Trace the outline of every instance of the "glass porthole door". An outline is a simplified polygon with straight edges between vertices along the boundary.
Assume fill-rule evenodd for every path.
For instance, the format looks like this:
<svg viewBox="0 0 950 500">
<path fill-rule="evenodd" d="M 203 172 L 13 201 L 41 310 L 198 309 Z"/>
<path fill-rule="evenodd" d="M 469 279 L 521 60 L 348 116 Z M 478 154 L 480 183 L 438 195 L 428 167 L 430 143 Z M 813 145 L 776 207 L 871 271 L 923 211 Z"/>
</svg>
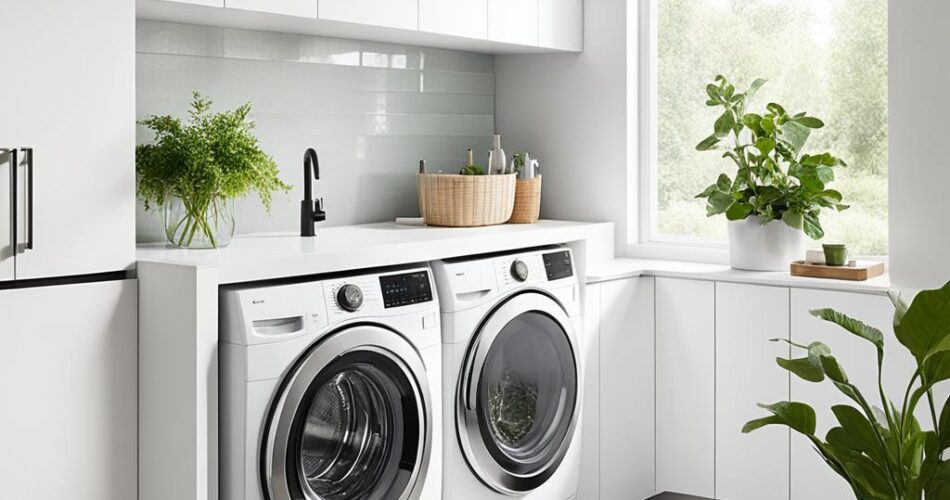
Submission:
<svg viewBox="0 0 950 500">
<path fill-rule="evenodd" d="M 270 419 L 262 450 L 262 471 L 265 489 L 271 500 L 409 500 L 417 497 L 423 482 L 431 444 L 429 396 L 422 360 L 411 345 L 396 333 L 379 327 L 359 326 L 334 334 L 306 354 L 285 382 Z"/>
<path fill-rule="evenodd" d="M 515 494 L 532 490 L 544 483 L 558 468 L 571 443 L 577 419 L 580 387 L 577 350 L 569 318 L 557 302 L 544 294 L 529 292 L 511 298 L 492 313 L 474 337 L 468 353 L 459 387 L 458 418 L 459 437 L 469 464 L 484 482 L 498 491 Z"/>
</svg>

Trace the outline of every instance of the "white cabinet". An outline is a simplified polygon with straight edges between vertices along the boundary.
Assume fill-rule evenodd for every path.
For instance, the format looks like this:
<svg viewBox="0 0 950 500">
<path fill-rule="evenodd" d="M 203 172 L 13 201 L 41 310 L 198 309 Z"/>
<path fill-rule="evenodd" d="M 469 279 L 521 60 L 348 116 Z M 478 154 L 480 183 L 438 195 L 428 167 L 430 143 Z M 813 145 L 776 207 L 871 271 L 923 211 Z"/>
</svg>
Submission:
<svg viewBox="0 0 950 500">
<path fill-rule="evenodd" d="M 789 292 L 788 288 L 726 283 L 716 283 L 716 424 L 715 447 L 716 497 L 733 500 L 787 499 L 789 488 L 789 431 L 786 427 L 768 426 L 744 435 L 740 431 L 747 421 L 766 416 L 767 412 L 757 407 L 757 403 L 771 404 L 789 399 L 789 374 L 775 363 L 776 357 L 788 357 L 789 347 L 787 343 L 770 342 L 771 338 L 789 338 Z"/>
<path fill-rule="evenodd" d="M 538 45 L 539 0 L 488 0 L 488 39 L 494 41 L 514 44 L 529 45 Z"/>
<path fill-rule="evenodd" d="M 137 498 L 137 304 L 135 279 L 97 283 L 16 289 L 0 291 L 0 309 L 2 344 L 0 351 L 0 444 L 0 482 L 3 486 L 3 499 L 66 499 L 126 500 Z"/>
<path fill-rule="evenodd" d="M 17 185 L 0 191 L 0 206 L 10 205 L 11 189 L 18 189 L 22 196 L 19 200 L 20 243 L 26 243 L 32 227 L 32 247 L 16 255 L 16 280 L 125 270 L 134 262 L 135 240 L 134 113 L 134 3 L 126 0 L 101 0 L 93 2 L 65 2 L 54 0 L 3 2 L 4 19 L 16 20 L 0 28 L 0 57 L 5 63 L 5 77 L 0 79 L 0 96 L 4 96 L 0 134 L 0 147 L 32 147 L 32 187 L 28 183 L 30 167 L 23 164 Z M 6 216 L 0 226 L 7 226 L 10 213 Z M 32 190 L 32 201 L 25 195 Z"/>
<path fill-rule="evenodd" d="M 665 278 L 656 278 L 656 489 L 708 497 L 714 497 L 715 419 L 715 288 L 714 282 Z"/>
<path fill-rule="evenodd" d="M 488 0 L 456 0 L 449 2 L 442 0 L 419 0 L 419 30 L 424 32 L 451 35 L 465 38 L 484 39 L 488 38 Z"/>
<path fill-rule="evenodd" d="M 876 351 L 873 345 L 830 323 L 811 316 L 809 310 L 830 307 L 879 329 L 885 334 L 885 353 L 884 385 L 889 398 L 900 400 L 915 368 L 914 360 L 907 350 L 897 341 L 892 328 L 893 308 L 887 296 L 841 292 L 795 289 L 791 291 L 791 336 L 793 341 L 804 344 L 820 341 L 828 345 L 850 379 L 873 405 L 881 407 L 877 387 Z M 854 497 L 846 483 L 827 467 L 806 439 L 794 433 L 791 437 L 791 500 L 821 499 L 826 500 L 845 500 Z M 817 435 L 823 437 L 837 422 L 829 407 L 839 404 L 855 405 L 827 381 L 819 384 L 810 383 L 793 376 L 791 380 L 791 399 L 810 404 L 817 411 Z M 931 420 L 922 404 L 918 417 L 926 426 Z"/>
<path fill-rule="evenodd" d="M 539 21 L 538 46 L 573 51 L 582 51 L 583 43 L 583 0 L 539 0 Z"/>
<path fill-rule="evenodd" d="M 301 17 L 316 18 L 318 9 L 317 0 L 225 0 L 225 7 L 231 9 L 235 9 L 255 11 Z"/>
<path fill-rule="evenodd" d="M 654 279 L 649 277 L 611 281 L 600 284 L 599 362 L 600 396 L 600 487 L 599 496 L 604 500 L 618 499 L 639 500 L 652 496 L 655 492 L 655 464 L 654 293 Z M 595 495 L 585 496 L 582 491 L 577 498 L 596 499 Z"/>
<path fill-rule="evenodd" d="M 600 354 L 599 344 L 600 340 L 602 284 L 587 284 L 584 297 L 584 326 L 582 338 L 582 365 L 584 378 L 583 389 L 581 444 L 581 466 L 577 496 L 581 498 L 595 500 L 599 499 L 600 484 L 601 426 L 600 407 L 601 403 Z"/>
<path fill-rule="evenodd" d="M 417 30 L 419 26 L 419 13 L 417 0 L 319 0 L 319 18 L 323 19 L 368 25 L 388 27 L 411 30 Z"/>
</svg>

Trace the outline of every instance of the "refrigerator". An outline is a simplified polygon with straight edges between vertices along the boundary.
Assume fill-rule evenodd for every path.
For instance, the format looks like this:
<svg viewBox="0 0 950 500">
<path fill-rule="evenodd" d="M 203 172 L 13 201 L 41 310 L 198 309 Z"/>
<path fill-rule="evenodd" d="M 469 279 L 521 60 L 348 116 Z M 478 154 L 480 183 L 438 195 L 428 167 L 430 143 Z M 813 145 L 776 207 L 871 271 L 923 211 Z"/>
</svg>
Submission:
<svg viewBox="0 0 950 500">
<path fill-rule="evenodd" d="M 2 498 L 126 500 L 136 498 L 137 356 L 137 285 L 134 276 L 135 243 L 134 110 L 135 0 L 97 0 L 91 3 L 61 0 L 2 1 L 3 26 L 0 30 L 0 229 L 0 481 Z"/>
</svg>

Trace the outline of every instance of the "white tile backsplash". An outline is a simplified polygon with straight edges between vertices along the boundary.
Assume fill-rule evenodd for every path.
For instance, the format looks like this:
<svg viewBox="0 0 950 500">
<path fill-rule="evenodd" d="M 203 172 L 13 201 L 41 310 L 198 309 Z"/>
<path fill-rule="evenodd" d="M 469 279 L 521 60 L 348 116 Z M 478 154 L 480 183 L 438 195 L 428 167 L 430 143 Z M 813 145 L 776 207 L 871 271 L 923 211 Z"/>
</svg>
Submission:
<svg viewBox="0 0 950 500">
<path fill-rule="evenodd" d="M 494 56 L 480 54 L 319 37 L 141 20 L 137 22 L 137 117 L 163 113 L 183 117 L 195 89 L 215 100 L 215 109 L 230 109 L 250 100 L 255 130 L 264 150 L 278 162 L 283 180 L 295 187 L 288 195 L 275 195 L 272 212 L 268 217 L 254 194 L 236 202 L 237 233 L 296 231 L 299 227 L 299 202 L 302 197 L 302 159 L 305 148 L 314 147 L 319 153 L 321 179 L 315 183 L 314 195 L 323 197 L 328 216 L 324 226 L 390 220 L 396 216 L 418 216 L 414 176 L 420 158 L 426 159 L 431 170 L 455 171 L 464 163 L 465 149 L 474 148 L 477 162 L 486 163 L 494 126 Z M 139 242 L 164 240 L 159 215 L 139 208 L 137 234 Z M 151 140 L 150 132 L 139 126 L 138 142 Z"/>
</svg>

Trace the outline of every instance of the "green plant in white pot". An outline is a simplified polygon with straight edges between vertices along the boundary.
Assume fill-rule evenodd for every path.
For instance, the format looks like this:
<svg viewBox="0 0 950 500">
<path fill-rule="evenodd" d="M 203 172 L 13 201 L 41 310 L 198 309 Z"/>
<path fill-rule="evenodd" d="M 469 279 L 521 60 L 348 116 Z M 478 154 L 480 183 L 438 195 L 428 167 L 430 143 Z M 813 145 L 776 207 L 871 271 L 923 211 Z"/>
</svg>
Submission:
<svg viewBox="0 0 950 500">
<path fill-rule="evenodd" d="M 864 393 L 850 379 L 828 345 L 818 341 L 803 345 L 783 339 L 774 340 L 788 343 L 803 352 L 801 357 L 791 359 L 777 358 L 778 365 L 806 382 L 832 384 L 851 403 L 831 406 L 837 422 L 823 438 L 816 434 L 816 413 L 812 407 L 802 402 L 783 401 L 772 404 L 759 404 L 772 415 L 748 422 L 741 431 L 746 434 L 767 425 L 783 425 L 808 439 L 824 462 L 846 482 L 858 500 L 944 500 L 950 498 L 950 462 L 946 459 L 950 450 L 950 398 L 943 401 L 937 399 L 935 387 L 950 380 L 950 281 L 940 289 L 919 292 L 909 307 L 896 296 L 893 328 L 898 340 L 916 359 L 916 368 L 901 399 L 889 400 L 883 385 L 884 334 L 878 329 L 831 309 L 812 310 L 812 315 L 840 326 L 846 331 L 867 341 L 875 354 L 867 362 L 877 364 L 877 384 L 872 393 Z M 919 406 L 925 406 L 926 419 L 920 423 L 914 414 Z"/>
<path fill-rule="evenodd" d="M 731 266 L 740 269 L 770 271 L 787 270 L 790 262 L 804 257 L 805 235 L 817 240 L 825 236 L 819 218 L 823 208 L 845 210 L 841 193 L 827 187 L 835 179 L 834 168 L 846 164 L 828 152 L 807 154 L 804 149 L 811 132 L 824 126 L 822 121 L 805 113 L 789 114 L 780 104 L 770 103 L 759 113 L 747 111 L 748 105 L 765 80 L 757 78 L 745 92 L 740 92 L 721 75 L 705 88 L 708 95 L 707 106 L 720 107 L 724 110 L 714 123 L 714 133 L 695 146 L 699 151 L 724 150 L 722 156 L 731 160 L 737 168 L 734 175 L 721 174 L 717 181 L 696 197 L 707 199 L 707 216 L 725 215 L 729 222 Z"/>
<path fill-rule="evenodd" d="M 248 103 L 232 111 L 210 113 L 212 101 L 194 91 L 187 124 L 171 116 L 150 116 L 139 122 L 156 133 L 154 144 L 139 145 L 136 149 L 136 168 L 138 180 L 138 194 L 147 208 L 160 207 L 167 237 L 172 244 L 185 248 L 214 248 L 228 245 L 234 230 L 233 199 L 245 196 L 251 189 L 257 192 L 265 208 L 269 211 L 273 193 L 291 189 L 278 177 L 279 171 L 274 160 L 262 151 L 257 140 L 251 133 L 254 123 L 246 119 L 252 106 Z"/>
</svg>

